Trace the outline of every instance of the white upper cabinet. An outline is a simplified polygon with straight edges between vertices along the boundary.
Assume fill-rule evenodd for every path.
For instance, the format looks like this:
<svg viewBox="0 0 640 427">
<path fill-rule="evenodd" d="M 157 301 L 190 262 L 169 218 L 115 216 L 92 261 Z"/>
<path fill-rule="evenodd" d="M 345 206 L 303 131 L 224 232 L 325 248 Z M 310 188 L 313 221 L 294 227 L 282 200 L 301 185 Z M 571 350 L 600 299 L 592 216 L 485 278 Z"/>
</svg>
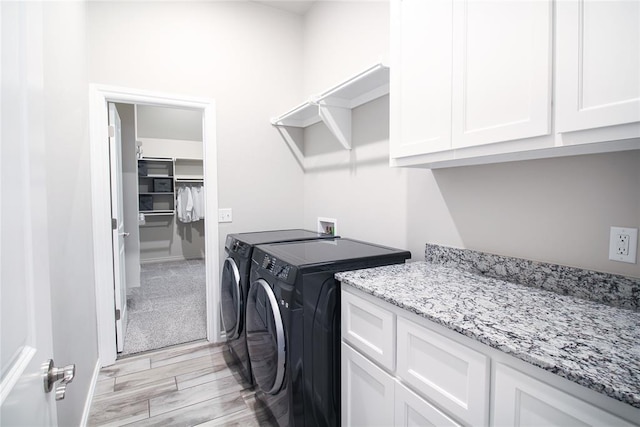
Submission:
<svg viewBox="0 0 640 427">
<path fill-rule="evenodd" d="M 435 168 L 635 149 L 640 149 L 640 2 L 621 0 L 518 0 L 391 0 L 390 150 L 391 165 Z"/>
<path fill-rule="evenodd" d="M 507 2 L 502 1 L 422 0 L 395 0 L 392 5 L 391 126 L 392 157 L 401 157 L 548 134 L 550 130 L 551 92 L 551 22 L 552 12 L 550 1 L 529 1 Z"/>
<path fill-rule="evenodd" d="M 564 132 L 636 122 L 640 120 L 640 1 L 583 1 L 558 1 L 557 6 L 557 27 L 562 30 L 557 32 L 557 94 L 556 127 L 558 132 Z"/>
<path fill-rule="evenodd" d="M 457 148 L 549 134 L 551 125 L 551 48 L 552 10 L 550 1 L 468 1 L 454 0 L 453 7 L 452 147 Z"/>
<path fill-rule="evenodd" d="M 391 110 L 390 127 L 392 157 L 401 157 L 450 149 L 451 137 L 451 82 L 452 0 L 404 0 L 392 2 L 391 11 L 392 63 L 390 81 L 391 86 L 390 105 Z"/>
</svg>

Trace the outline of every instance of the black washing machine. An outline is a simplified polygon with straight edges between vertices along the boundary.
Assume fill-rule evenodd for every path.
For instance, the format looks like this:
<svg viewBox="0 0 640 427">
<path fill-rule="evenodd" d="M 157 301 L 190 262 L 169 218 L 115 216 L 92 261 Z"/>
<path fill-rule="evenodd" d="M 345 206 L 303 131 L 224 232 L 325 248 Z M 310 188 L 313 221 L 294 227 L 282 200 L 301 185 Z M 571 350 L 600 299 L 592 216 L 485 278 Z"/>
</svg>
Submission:
<svg viewBox="0 0 640 427">
<path fill-rule="evenodd" d="M 304 239 L 333 239 L 333 236 L 302 229 L 289 229 L 287 230 L 279 230 L 230 234 L 226 236 L 225 249 L 227 256 L 223 265 L 220 286 L 220 298 L 223 327 L 225 331 L 228 347 L 232 356 L 232 367 L 237 369 L 249 383 L 253 384 L 246 344 L 245 325 L 245 315 L 246 299 L 249 287 L 249 278 L 253 249 L 255 245 L 267 243 L 306 240 Z"/>
<path fill-rule="evenodd" d="M 410 252 L 344 238 L 337 239 L 259 245 L 254 249 L 250 276 L 251 284 L 247 300 L 246 323 L 247 345 L 255 381 L 257 398 L 264 403 L 280 426 L 336 426 L 340 424 L 340 294 L 339 283 L 334 278 L 335 272 L 402 263 L 411 256 Z"/>
</svg>

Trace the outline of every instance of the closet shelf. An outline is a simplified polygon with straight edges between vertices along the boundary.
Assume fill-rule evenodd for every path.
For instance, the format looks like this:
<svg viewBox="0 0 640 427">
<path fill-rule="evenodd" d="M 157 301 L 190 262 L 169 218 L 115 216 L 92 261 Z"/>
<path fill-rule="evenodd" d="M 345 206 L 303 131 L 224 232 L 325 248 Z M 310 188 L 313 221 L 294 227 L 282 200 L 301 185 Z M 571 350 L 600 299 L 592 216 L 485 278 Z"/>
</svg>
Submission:
<svg viewBox="0 0 640 427">
<path fill-rule="evenodd" d="M 172 163 L 174 159 L 173 158 L 157 157 L 143 157 L 138 159 L 139 161 L 154 162 L 170 162 Z"/>
<path fill-rule="evenodd" d="M 286 128 L 305 128 L 321 121 L 324 123 L 345 149 L 351 150 L 351 113 L 352 109 L 389 93 L 389 67 L 381 63 L 375 65 L 352 77 L 340 84 L 316 96 L 311 97 L 308 101 L 271 120 L 272 125 L 276 127 L 284 139 L 298 158 L 302 163 L 304 157 L 298 146 L 296 139 L 302 142 L 300 132 L 296 135 Z"/>
<path fill-rule="evenodd" d="M 146 216 L 173 216 L 176 212 L 172 210 L 165 210 L 167 211 L 159 210 L 155 210 L 153 211 L 139 211 Z"/>
<path fill-rule="evenodd" d="M 173 176 L 172 175 L 158 174 L 148 174 L 146 175 L 139 175 L 140 178 L 173 178 Z"/>
<path fill-rule="evenodd" d="M 205 182 L 203 177 L 198 177 L 180 176 L 176 176 L 174 180 L 178 183 L 185 182 L 192 182 L 201 183 Z"/>
</svg>

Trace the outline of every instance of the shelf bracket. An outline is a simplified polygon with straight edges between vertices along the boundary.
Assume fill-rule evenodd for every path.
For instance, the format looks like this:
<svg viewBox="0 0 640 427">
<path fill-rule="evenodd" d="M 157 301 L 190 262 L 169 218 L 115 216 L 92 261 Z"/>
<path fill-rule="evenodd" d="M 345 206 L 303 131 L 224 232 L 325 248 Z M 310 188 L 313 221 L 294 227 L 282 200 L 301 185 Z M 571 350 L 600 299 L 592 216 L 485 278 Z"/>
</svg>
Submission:
<svg viewBox="0 0 640 427">
<path fill-rule="evenodd" d="M 322 120 L 326 125 L 334 136 L 335 136 L 345 149 L 351 150 L 351 109 L 343 107 L 329 105 L 322 102 L 318 103 L 319 114 Z"/>
<path fill-rule="evenodd" d="M 352 150 L 352 109 L 389 93 L 389 67 L 384 64 L 379 63 L 348 79 L 342 83 L 319 95 L 311 97 L 310 99 L 271 121 L 294 154 L 298 162 L 304 169 L 303 140 L 303 134 L 294 133 L 322 121 L 343 147 L 348 150 Z"/>
<path fill-rule="evenodd" d="M 278 131 L 283 139 L 287 142 L 287 144 L 294 155 L 297 161 L 304 171 L 304 155 L 300 147 L 296 141 L 303 141 L 303 129 L 295 127 L 290 127 L 282 125 L 274 124 L 274 126 Z"/>
</svg>

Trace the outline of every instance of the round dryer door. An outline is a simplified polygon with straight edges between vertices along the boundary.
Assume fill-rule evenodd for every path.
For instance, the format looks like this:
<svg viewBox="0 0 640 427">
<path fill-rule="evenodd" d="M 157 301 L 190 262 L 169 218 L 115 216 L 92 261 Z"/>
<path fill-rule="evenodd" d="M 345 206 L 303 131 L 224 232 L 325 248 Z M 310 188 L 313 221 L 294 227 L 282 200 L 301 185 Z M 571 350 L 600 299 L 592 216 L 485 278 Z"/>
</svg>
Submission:
<svg viewBox="0 0 640 427">
<path fill-rule="evenodd" d="M 242 327 L 242 317 L 241 315 L 243 307 L 242 294 L 240 288 L 240 276 L 238 268 L 234 260 L 229 257 L 224 262 L 220 287 L 221 294 L 220 298 L 223 327 L 226 333 L 227 340 L 232 340 L 237 338 Z"/>
<path fill-rule="evenodd" d="M 285 369 L 285 338 L 282 319 L 277 301 L 272 289 L 265 280 L 259 279 L 251 284 L 247 301 L 246 326 L 247 344 L 252 371 L 256 382 L 262 391 L 271 394 L 276 394 L 281 388 L 283 382 Z"/>
</svg>

